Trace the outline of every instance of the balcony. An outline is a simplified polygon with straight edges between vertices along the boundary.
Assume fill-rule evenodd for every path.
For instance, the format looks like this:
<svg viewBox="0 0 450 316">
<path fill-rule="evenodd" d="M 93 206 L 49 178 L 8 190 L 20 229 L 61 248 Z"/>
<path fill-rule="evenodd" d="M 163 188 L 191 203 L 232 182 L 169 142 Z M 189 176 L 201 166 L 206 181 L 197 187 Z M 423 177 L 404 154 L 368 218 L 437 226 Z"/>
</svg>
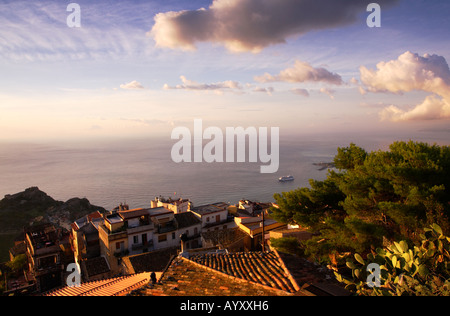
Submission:
<svg viewBox="0 0 450 316">
<path fill-rule="evenodd" d="M 151 241 L 144 243 L 133 244 L 131 248 L 132 251 L 137 251 L 141 250 L 145 248 L 149 249 L 153 249 L 153 240 L 149 240 Z"/>
<path fill-rule="evenodd" d="M 126 230 L 129 235 L 143 232 L 151 230 L 154 230 L 154 226 L 153 223 L 151 223 L 147 225 L 141 225 L 134 227 L 130 227 Z"/>
<path fill-rule="evenodd" d="M 178 229 L 178 224 L 176 220 L 175 219 L 173 220 L 163 224 L 158 224 L 156 225 L 157 231 L 158 234 L 162 234 L 167 233 L 174 231 Z"/>
</svg>

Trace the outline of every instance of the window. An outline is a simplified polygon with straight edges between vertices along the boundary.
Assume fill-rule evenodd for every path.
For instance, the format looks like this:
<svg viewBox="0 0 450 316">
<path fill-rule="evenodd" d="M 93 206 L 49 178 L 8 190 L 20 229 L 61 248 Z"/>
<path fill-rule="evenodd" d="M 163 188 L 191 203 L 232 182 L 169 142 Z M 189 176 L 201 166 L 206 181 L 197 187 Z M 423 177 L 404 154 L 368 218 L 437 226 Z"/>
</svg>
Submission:
<svg viewBox="0 0 450 316">
<path fill-rule="evenodd" d="M 159 235 L 158 238 L 158 242 L 162 242 L 167 241 L 167 235 L 165 234 L 161 235 Z"/>
<path fill-rule="evenodd" d="M 116 250 L 121 250 L 121 252 L 124 248 L 124 243 L 123 241 L 121 242 L 116 242 Z"/>
<path fill-rule="evenodd" d="M 176 237 L 175 232 L 172 232 L 172 239 L 174 240 Z"/>
<path fill-rule="evenodd" d="M 139 236 L 134 236 L 133 238 L 133 242 L 134 244 L 138 244 L 139 242 Z"/>
</svg>

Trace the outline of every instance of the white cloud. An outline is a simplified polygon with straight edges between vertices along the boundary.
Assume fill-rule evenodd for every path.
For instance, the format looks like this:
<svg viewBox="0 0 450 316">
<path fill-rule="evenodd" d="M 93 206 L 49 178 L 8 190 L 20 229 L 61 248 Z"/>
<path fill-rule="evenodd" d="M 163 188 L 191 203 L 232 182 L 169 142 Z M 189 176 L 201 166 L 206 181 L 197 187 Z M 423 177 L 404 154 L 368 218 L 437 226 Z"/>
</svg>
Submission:
<svg viewBox="0 0 450 316">
<path fill-rule="evenodd" d="M 380 113 L 381 120 L 390 120 L 394 122 L 404 121 L 419 120 L 429 120 L 450 119 L 450 104 L 447 100 L 431 95 L 426 98 L 424 102 L 418 105 L 411 109 L 407 110 L 400 109 L 399 107 L 392 105 L 383 109 Z"/>
<path fill-rule="evenodd" d="M 157 14 L 154 18 L 155 24 L 148 34 L 154 38 L 157 46 L 175 49 L 194 50 L 197 42 L 211 42 L 223 44 L 229 51 L 240 52 L 246 51 L 257 52 L 268 46 L 285 42 L 289 37 L 302 35 L 311 31 L 327 29 L 345 26 L 357 22 L 359 14 L 366 12 L 368 3 L 360 0 L 276 0 L 271 1 L 251 0 L 214 0 L 208 9 L 175 11 Z M 377 2 L 385 9 L 400 1 L 396 0 L 378 0 Z"/>
<path fill-rule="evenodd" d="M 125 84 L 121 84 L 120 87 L 121 89 L 128 90 L 138 90 L 145 89 L 143 85 L 137 81 L 132 81 L 130 82 Z"/>
<path fill-rule="evenodd" d="M 167 84 L 164 85 L 164 89 L 169 90 L 176 89 L 180 90 L 201 91 L 214 91 L 220 93 L 227 91 L 237 91 L 242 89 L 239 83 L 235 81 L 227 81 L 209 84 L 199 83 L 188 79 L 184 76 L 179 76 L 183 84 L 174 86 L 170 86 Z"/>
<path fill-rule="evenodd" d="M 273 82 L 277 81 L 294 83 L 313 82 L 322 82 L 330 84 L 339 85 L 343 84 L 341 76 L 335 73 L 332 73 L 324 68 L 315 68 L 308 63 L 300 61 L 296 61 L 294 66 L 286 69 L 282 71 L 277 75 L 274 76 L 267 73 L 263 74 L 265 75 L 255 77 L 254 79 L 259 82 Z"/>
<path fill-rule="evenodd" d="M 121 89 L 130 90 L 138 90 L 145 89 L 143 85 L 137 81 L 132 81 L 132 82 L 124 84 L 121 84 L 120 87 Z"/>
<path fill-rule="evenodd" d="M 423 57 L 408 51 L 397 58 L 399 59 L 379 63 L 376 70 L 370 70 L 363 66 L 360 69 L 362 83 L 368 88 L 362 91 L 377 92 L 386 92 L 400 94 L 413 91 L 421 91 L 433 93 L 433 95 L 428 96 L 422 103 L 409 109 L 402 109 L 394 105 L 385 108 L 380 114 L 382 119 L 396 121 L 450 119 L 450 69 L 444 57 L 436 55 L 425 54 Z"/>
</svg>

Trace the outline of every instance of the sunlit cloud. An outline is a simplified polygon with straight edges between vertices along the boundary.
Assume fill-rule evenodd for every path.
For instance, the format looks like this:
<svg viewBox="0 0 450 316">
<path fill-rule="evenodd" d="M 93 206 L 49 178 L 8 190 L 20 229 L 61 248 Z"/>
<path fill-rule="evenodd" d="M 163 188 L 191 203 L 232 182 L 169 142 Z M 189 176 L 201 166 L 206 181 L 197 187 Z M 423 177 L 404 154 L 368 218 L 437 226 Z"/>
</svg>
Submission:
<svg viewBox="0 0 450 316">
<path fill-rule="evenodd" d="M 334 94 L 336 91 L 332 89 L 326 88 L 322 88 L 318 91 L 321 93 L 326 95 L 330 97 L 330 99 L 334 100 Z"/>
<path fill-rule="evenodd" d="M 366 11 L 368 3 L 358 0 L 282 0 L 272 1 L 250 0 L 214 0 L 210 7 L 197 10 L 172 11 L 158 14 L 154 17 L 155 23 L 149 34 L 155 41 L 157 46 L 174 49 L 195 50 L 197 42 L 207 42 L 220 43 L 233 52 L 259 52 L 266 47 L 276 44 L 285 43 L 289 37 L 302 35 L 311 31 L 341 27 L 355 23 L 358 19 L 358 15 Z M 399 2 L 398 0 L 378 0 L 377 2 L 385 9 Z"/>
<path fill-rule="evenodd" d="M 399 121 L 449 119 L 450 117 L 450 69 L 444 57 L 436 55 L 432 55 L 426 54 L 422 56 L 408 51 L 397 58 L 399 59 L 379 63 L 376 70 L 370 70 L 363 66 L 360 68 L 361 80 L 369 92 L 376 92 L 374 93 L 386 92 L 398 94 L 414 91 L 422 91 L 434 94 L 429 96 L 420 104 L 408 109 L 402 109 L 394 105 L 384 108 L 380 115 L 383 120 Z"/>
<path fill-rule="evenodd" d="M 259 82 L 288 82 L 293 83 L 316 82 L 322 82 L 337 85 L 343 84 L 341 76 L 335 73 L 332 73 L 324 68 L 315 68 L 308 63 L 297 60 L 294 66 L 286 69 L 282 71 L 277 75 L 273 75 L 266 73 L 261 76 L 256 76 L 254 79 Z"/>
</svg>

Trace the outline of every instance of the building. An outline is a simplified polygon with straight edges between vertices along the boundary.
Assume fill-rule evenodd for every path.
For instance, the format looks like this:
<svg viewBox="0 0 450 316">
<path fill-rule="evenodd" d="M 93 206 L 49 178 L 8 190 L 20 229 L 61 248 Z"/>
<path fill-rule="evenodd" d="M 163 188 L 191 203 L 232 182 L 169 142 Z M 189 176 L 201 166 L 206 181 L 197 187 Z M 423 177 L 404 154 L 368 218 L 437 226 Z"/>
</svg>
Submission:
<svg viewBox="0 0 450 316">
<path fill-rule="evenodd" d="M 210 248 L 225 249 L 231 252 L 242 252 L 247 250 L 246 245 L 250 243 L 248 240 L 250 238 L 247 234 L 237 227 L 233 227 L 235 228 L 230 228 L 218 230 L 213 230 L 206 232 L 202 232 L 202 248 Z"/>
<path fill-rule="evenodd" d="M 237 207 L 235 211 L 236 211 L 237 216 L 251 216 L 253 217 L 261 215 L 262 211 L 267 213 L 269 209 L 273 206 L 273 203 L 265 203 L 255 202 L 248 200 L 240 200 Z"/>
<path fill-rule="evenodd" d="M 201 231 L 202 233 L 202 222 L 194 213 L 190 212 L 185 212 L 187 213 L 183 213 L 175 214 L 174 216 L 178 226 L 178 231 L 176 235 L 178 236 L 178 241 L 177 245 L 179 246 L 181 243 L 181 236 L 184 235 L 185 239 L 185 245 L 186 249 L 193 249 L 198 248 L 202 246 Z"/>
<path fill-rule="evenodd" d="M 100 256 L 100 246 L 98 229 L 99 225 L 103 223 L 104 220 L 102 214 L 97 211 L 80 218 L 71 224 L 71 242 L 73 253 L 74 251 L 75 262 L 80 262 L 86 259 L 94 258 Z"/>
<path fill-rule="evenodd" d="M 269 237 L 269 232 L 276 229 L 281 228 L 286 226 L 286 225 L 269 218 L 258 217 L 235 217 L 234 221 L 239 228 L 241 230 L 246 233 L 249 238 L 245 239 L 245 249 L 248 251 L 262 250 L 263 237 L 266 245 L 266 241 Z"/>
<path fill-rule="evenodd" d="M 166 199 L 162 197 L 155 197 L 155 199 L 151 201 L 151 208 L 154 208 L 163 207 L 174 212 L 175 214 L 182 213 L 189 211 L 191 208 L 192 204 L 189 199 L 182 199 L 182 198 L 175 200 L 170 199 L 172 198 Z"/>
<path fill-rule="evenodd" d="M 206 231 L 222 229 L 233 227 L 235 227 L 234 223 L 228 215 L 228 210 L 229 204 L 221 202 L 210 204 L 194 207 L 190 210 L 202 221 L 202 229 L 204 232 Z"/>
<path fill-rule="evenodd" d="M 100 252 L 108 261 L 112 271 L 119 271 L 121 257 L 131 254 L 135 254 L 145 252 L 152 250 L 154 246 L 153 241 L 153 234 L 155 226 L 151 220 L 148 209 L 139 209 L 118 211 L 104 216 L 104 222 L 98 226 L 100 245 Z"/>
<path fill-rule="evenodd" d="M 62 285 L 65 278 L 65 267 L 69 262 L 73 262 L 73 254 L 70 247 L 69 234 L 64 234 L 62 230 L 56 228 L 51 224 L 42 224 L 42 225 L 25 228 L 24 232 L 26 247 L 26 252 L 28 263 L 29 276 L 31 277 L 31 281 L 34 282 L 37 292 L 43 292 Z"/>
<path fill-rule="evenodd" d="M 122 258 L 128 256 L 132 256 L 163 249 L 176 247 L 180 248 L 180 235 L 185 234 L 188 239 L 187 247 L 192 248 L 196 248 L 201 246 L 201 221 L 191 212 L 176 213 L 163 207 L 156 207 L 158 208 L 125 210 L 119 211 L 105 216 L 103 224 L 99 225 L 99 234 L 101 254 L 106 257 L 112 270 L 118 273 L 121 271 L 121 267 Z"/>
</svg>

